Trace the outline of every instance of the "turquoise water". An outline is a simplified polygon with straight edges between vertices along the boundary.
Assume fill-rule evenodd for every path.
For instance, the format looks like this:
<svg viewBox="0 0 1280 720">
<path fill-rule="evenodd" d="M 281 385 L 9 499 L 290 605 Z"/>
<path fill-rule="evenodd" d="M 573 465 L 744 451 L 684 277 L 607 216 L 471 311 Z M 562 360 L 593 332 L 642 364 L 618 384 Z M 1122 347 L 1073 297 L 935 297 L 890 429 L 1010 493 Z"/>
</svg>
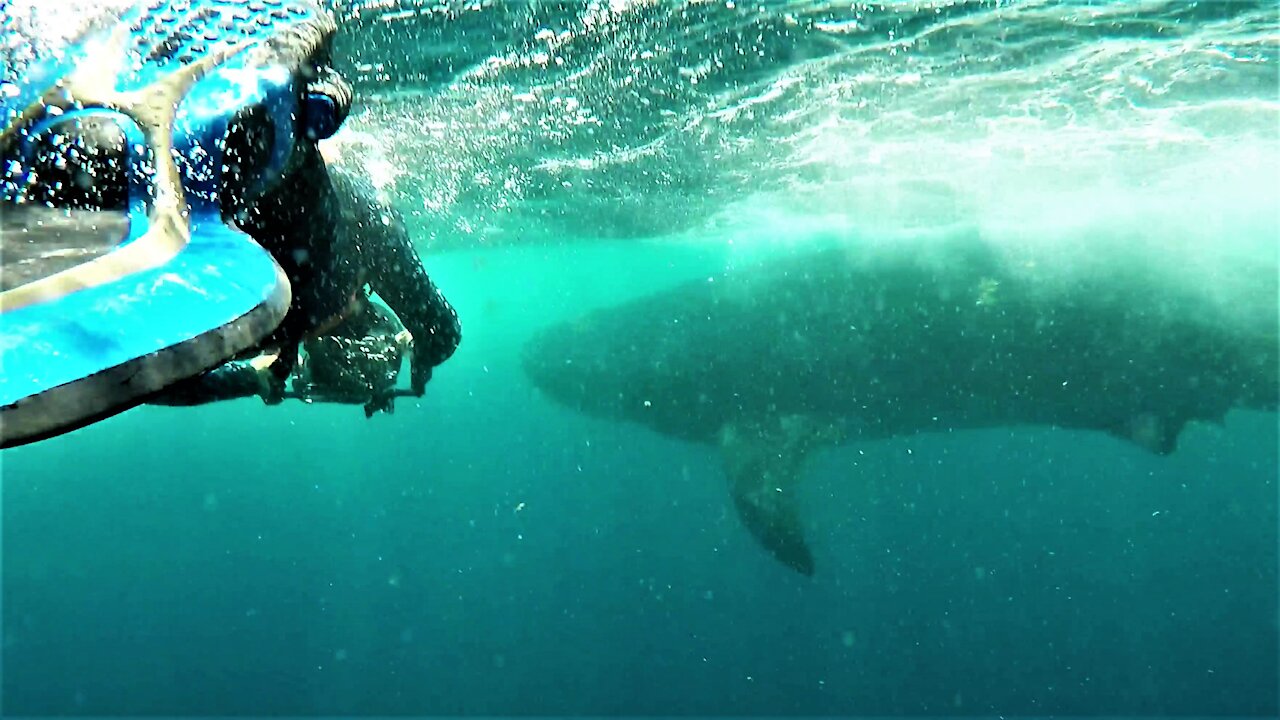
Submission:
<svg viewBox="0 0 1280 720">
<path fill-rule="evenodd" d="M 812 456 L 800 498 L 819 571 L 805 579 L 768 557 L 738 522 L 716 449 L 568 411 L 533 387 L 521 369 L 521 347 L 539 329 L 695 279 L 814 246 L 977 234 L 993 247 L 1024 253 L 1064 283 L 1106 266 L 1135 267 L 1192 292 L 1246 330 L 1274 327 L 1280 178 L 1279 22 L 1273 3 L 1219 2 L 1033 2 L 344 4 L 340 54 L 363 102 L 328 150 L 336 163 L 366 172 L 409 218 L 430 271 L 463 319 L 464 343 L 418 399 L 366 421 L 357 407 L 241 402 L 199 409 L 142 408 L 50 441 L 3 453 L 3 701 L 8 714 L 377 714 L 1274 715 L 1278 714 L 1277 429 L 1275 412 L 1232 410 L 1221 425 L 1193 421 L 1167 458 L 1102 433 L 1019 427 L 845 444 Z"/>
</svg>

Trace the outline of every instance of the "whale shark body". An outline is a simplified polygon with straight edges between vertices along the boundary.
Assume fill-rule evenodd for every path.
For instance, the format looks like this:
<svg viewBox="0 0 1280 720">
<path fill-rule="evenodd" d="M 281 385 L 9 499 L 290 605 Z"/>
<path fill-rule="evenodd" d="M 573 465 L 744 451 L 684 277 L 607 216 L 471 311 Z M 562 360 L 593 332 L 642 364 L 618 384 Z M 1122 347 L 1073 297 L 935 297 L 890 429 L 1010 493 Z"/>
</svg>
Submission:
<svg viewBox="0 0 1280 720">
<path fill-rule="evenodd" d="M 1238 304 L 1214 301 L 1204 288 L 1170 282 L 1144 264 L 1091 264 L 1087 271 L 1067 273 L 971 237 L 945 241 L 873 243 L 823 248 L 742 267 L 544 329 L 525 345 L 522 365 L 534 384 L 556 402 L 596 417 L 635 422 L 670 437 L 719 446 L 735 507 L 748 531 L 777 559 L 807 576 L 815 569 L 795 499 L 806 456 L 824 446 L 927 432 L 1034 425 L 1103 431 L 1162 455 L 1173 451 L 1182 428 L 1190 421 L 1220 422 L 1232 407 L 1276 410 L 1278 391 L 1277 284 L 1275 267 L 1259 268 L 1243 280 L 1262 311 L 1242 312 Z"/>
</svg>

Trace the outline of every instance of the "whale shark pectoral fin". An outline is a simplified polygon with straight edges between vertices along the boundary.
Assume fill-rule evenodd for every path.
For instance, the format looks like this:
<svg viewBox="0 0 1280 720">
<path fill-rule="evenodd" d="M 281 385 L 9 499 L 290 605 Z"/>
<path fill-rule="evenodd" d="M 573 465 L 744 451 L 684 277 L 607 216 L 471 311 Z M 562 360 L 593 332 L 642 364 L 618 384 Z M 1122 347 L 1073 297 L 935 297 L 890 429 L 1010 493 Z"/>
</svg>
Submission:
<svg viewBox="0 0 1280 720">
<path fill-rule="evenodd" d="M 1170 417 L 1147 412 L 1134 415 L 1111 429 L 1111 433 L 1121 439 L 1129 441 L 1150 452 L 1160 455 L 1170 455 L 1176 448 L 1178 438 L 1188 419 L 1181 417 Z"/>
<path fill-rule="evenodd" d="M 798 417 L 774 418 L 764 422 L 731 422 L 722 427 L 719 438 L 723 462 L 735 507 L 744 526 L 774 557 L 789 567 L 807 576 L 814 573 L 814 560 L 805 539 L 796 494 L 799 478 L 809 451 L 831 436 L 830 428 L 821 429 L 806 419 Z"/>
<path fill-rule="evenodd" d="M 814 572 L 814 563 L 811 551 L 806 542 L 797 510 L 793 490 L 781 486 L 773 487 L 759 483 L 759 474 L 753 477 L 739 476 L 730 478 L 732 497 L 739 516 L 744 525 L 758 541 L 777 559 L 794 570 L 806 576 L 812 576 Z"/>
</svg>

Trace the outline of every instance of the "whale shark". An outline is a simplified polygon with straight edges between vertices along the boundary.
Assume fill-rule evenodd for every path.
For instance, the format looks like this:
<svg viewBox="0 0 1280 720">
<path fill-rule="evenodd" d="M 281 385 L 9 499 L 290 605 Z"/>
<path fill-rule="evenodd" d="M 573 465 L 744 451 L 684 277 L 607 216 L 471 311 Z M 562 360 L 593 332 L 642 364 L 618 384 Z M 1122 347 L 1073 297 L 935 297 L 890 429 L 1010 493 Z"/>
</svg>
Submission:
<svg viewBox="0 0 1280 720">
<path fill-rule="evenodd" d="M 522 367 L 536 388 L 556 403 L 598 418 L 636 423 L 668 437 L 719 447 L 734 505 L 746 529 L 778 560 L 806 576 L 815 571 L 796 496 L 807 456 L 824 447 L 922 433 L 1018 426 L 1042 426 L 1104 432 L 1162 456 L 1173 452 L 1182 429 L 1192 421 L 1220 423 L 1232 408 L 1276 410 L 1278 390 L 1277 271 L 1272 263 L 1245 266 L 1232 276 L 1237 300 L 1202 283 L 1174 282 L 1163 268 L 1177 263 L 1092 261 L 1068 272 L 1049 258 L 965 236 L 941 241 L 847 242 L 727 267 L 723 272 L 541 329 L 522 347 Z"/>
</svg>

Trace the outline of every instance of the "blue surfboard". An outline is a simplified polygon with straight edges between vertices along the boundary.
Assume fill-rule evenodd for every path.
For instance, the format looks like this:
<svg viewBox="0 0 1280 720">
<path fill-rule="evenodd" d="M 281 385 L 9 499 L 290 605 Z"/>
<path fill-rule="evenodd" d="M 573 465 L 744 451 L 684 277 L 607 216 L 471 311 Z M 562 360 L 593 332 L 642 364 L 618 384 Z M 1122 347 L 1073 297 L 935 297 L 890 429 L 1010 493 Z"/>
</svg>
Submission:
<svg viewBox="0 0 1280 720">
<path fill-rule="evenodd" d="M 252 18 L 243 3 L 226 0 L 153 0 L 90 32 L 53 55 L 27 54 L 24 67 L 12 61 L 0 70 L 0 178 L 4 191 L 0 214 L 0 447 L 14 446 L 63 433 L 134 406 L 172 383 L 199 374 L 254 346 L 278 326 L 290 306 L 290 285 L 275 260 L 249 236 L 222 220 L 220 200 L 223 141 L 232 118 L 246 108 L 264 108 L 275 131 L 273 150 L 261 165 L 263 174 L 278 173 L 292 145 L 299 93 L 294 64 L 334 33 L 333 19 L 307 1 L 276 0 Z M 81 138 L 105 127 L 125 140 L 103 166 L 115 172 L 76 172 L 96 161 Z M 43 170 L 51 154 L 70 177 L 53 182 Z M 111 194 L 113 202 L 62 201 L 86 193 L 94 201 Z M 99 193 L 93 183 L 118 186 Z"/>
</svg>

